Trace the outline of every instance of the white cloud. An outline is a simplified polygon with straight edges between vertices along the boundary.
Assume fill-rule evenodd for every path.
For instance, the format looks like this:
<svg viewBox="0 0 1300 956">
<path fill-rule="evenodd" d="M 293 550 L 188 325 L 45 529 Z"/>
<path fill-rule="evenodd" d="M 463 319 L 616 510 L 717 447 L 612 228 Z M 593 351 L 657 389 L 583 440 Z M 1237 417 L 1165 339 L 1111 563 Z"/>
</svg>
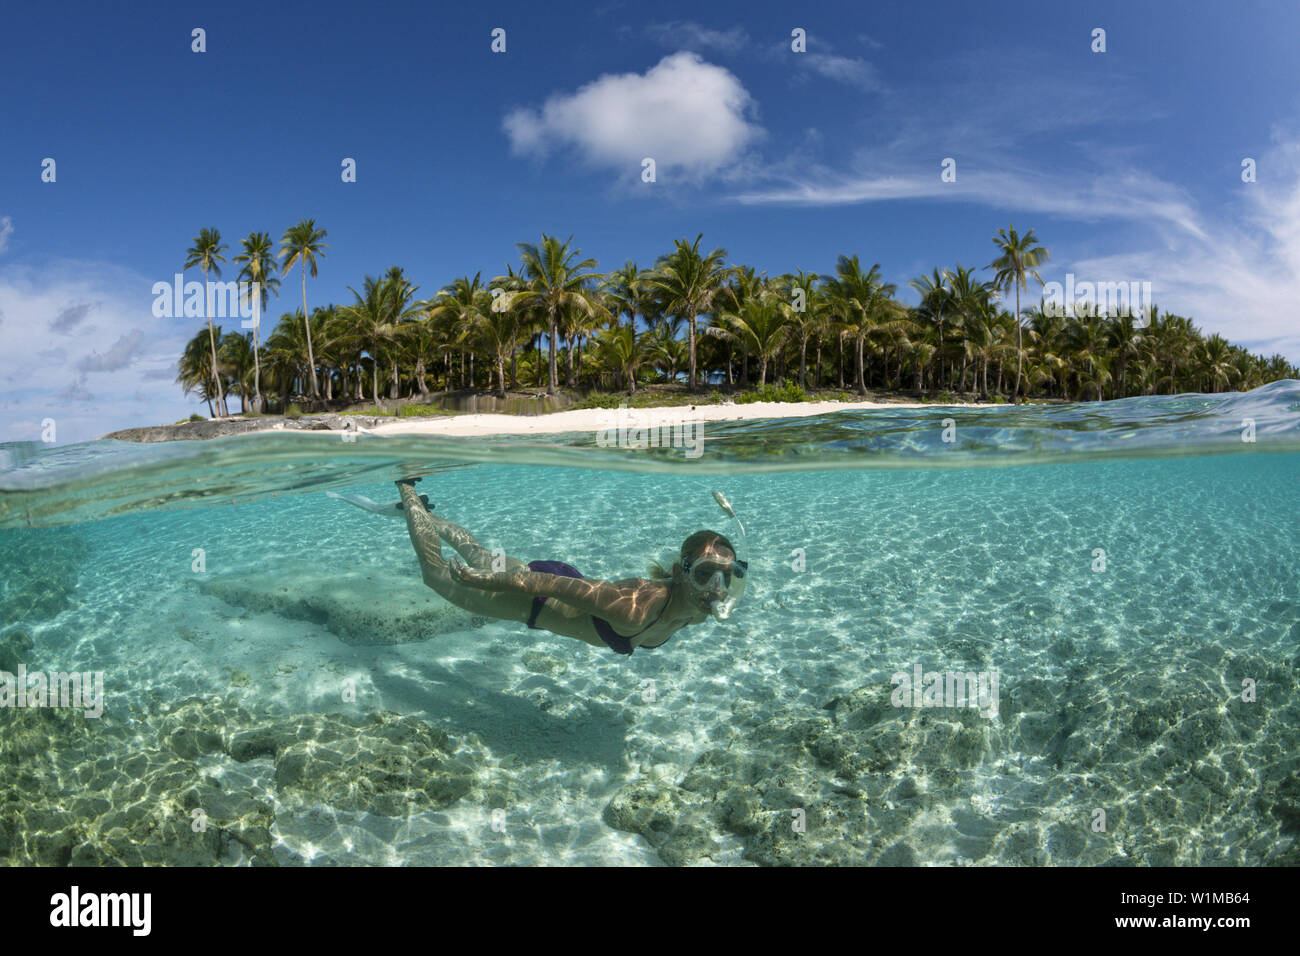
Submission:
<svg viewBox="0 0 1300 956">
<path fill-rule="evenodd" d="M 187 340 L 203 327 L 200 319 L 156 319 L 152 314 L 152 278 L 96 262 L 57 262 L 41 268 L 13 265 L 0 270 L 0 310 L 4 315 L 4 349 L 0 351 L 0 441 L 39 440 L 41 420 L 55 419 L 59 442 L 89 440 L 121 427 L 179 420 L 195 410 L 207 411 L 193 396 L 186 398 L 174 382 L 176 363 Z M 132 408 L 127 397 L 144 396 L 147 412 Z M 85 321 L 86 303 L 94 303 L 93 322 Z"/>
<path fill-rule="evenodd" d="M 502 125 L 516 153 L 545 155 L 551 148 L 575 147 L 589 164 L 621 170 L 629 177 L 640 175 L 643 157 L 655 159 L 658 176 L 698 181 L 737 163 L 748 146 L 763 134 L 761 128 L 748 121 L 754 110 L 753 100 L 738 79 L 724 68 L 706 62 L 694 53 L 680 52 L 664 58 L 644 74 L 607 74 L 571 94 L 551 95 L 540 110 L 517 108 L 506 116 Z"/>
<path fill-rule="evenodd" d="M 13 232 L 12 219 L 8 216 L 0 217 L 0 253 L 4 253 L 7 248 L 9 239 Z"/>
<path fill-rule="evenodd" d="M 1241 184 L 1242 201 L 1236 215 L 1224 214 L 1198 232 L 1168 228 L 1157 231 L 1161 241 L 1145 251 L 1122 251 L 1080 260 L 1071 265 L 1075 273 L 1152 282 L 1153 299 L 1163 309 L 1191 317 L 1208 333 L 1219 333 L 1232 342 L 1268 355 L 1279 353 L 1300 364 L 1300 225 L 1300 139 L 1285 140 L 1275 133 L 1275 147 L 1260 157 L 1260 168 L 1268 171 L 1256 184 Z"/>
</svg>

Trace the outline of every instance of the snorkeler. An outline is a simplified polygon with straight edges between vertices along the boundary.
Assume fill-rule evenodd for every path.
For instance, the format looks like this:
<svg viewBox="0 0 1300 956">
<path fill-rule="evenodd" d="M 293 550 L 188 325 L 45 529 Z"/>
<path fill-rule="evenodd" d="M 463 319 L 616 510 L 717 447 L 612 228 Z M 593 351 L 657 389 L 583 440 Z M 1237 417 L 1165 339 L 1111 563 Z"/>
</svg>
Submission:
<svg viewBox="0 0 1300 956">
<path fill-rule="evenodd" d="M 670 569 L 653 566 L 652 579 L 630 578 L 609 582 L 584 578 L 578 570 L 561 561 L 543 560 L 528 563 L 484 549 L 467 530 L 427 510 L 427 497 L 416 494 L 412 480 L 397 481 L 402 506 L 376 506 L 367 499 L 337 496 L 367 510 L 405 517 L 425 583 L 450 602 L 472 613 L 515 621 L 630 656 L 634 649 L 660 647 L 684 626 L 701 623 L 711 615 L 725 621 L 737 605 L 746 585 L 747 562 L 738 558 L 733 544 L 722 534 L 702 529 L 687 537 Z M 446 541 L 465 561 L 443 558 L 441 542 Z M 736 517 L 725 497 L 715 491 L 714 496 L 729 515 Z"/>
</svg>

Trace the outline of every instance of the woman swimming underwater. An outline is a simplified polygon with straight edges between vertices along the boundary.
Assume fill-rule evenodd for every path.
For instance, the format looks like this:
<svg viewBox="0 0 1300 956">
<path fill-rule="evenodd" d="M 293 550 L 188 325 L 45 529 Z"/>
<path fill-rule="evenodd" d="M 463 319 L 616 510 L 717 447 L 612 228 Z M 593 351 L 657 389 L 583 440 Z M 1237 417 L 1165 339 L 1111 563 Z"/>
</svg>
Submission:
<svg viewBox="0 0 1300 956">
<path fill-rule="evenodd" d="M 470 612 L 525 624 L 530 628 L 547 630 L 628 656 L 636 649 L 660 647 L 685 625 L 701 623 L 711 615 L 725 621 L 739 601 L 746 584 L 747 562 L 739 559 L 731 542 L 717 531 L 699 530 L 686 539 L 670 569 L 655 568 L 656 579 L 629 578 L 611 582 L 584 578 L 576 569 L 561 561 L 546 560 L 527 562 L 484 549 L 467 530 L 427 510 L 427 497 L 416 494 L 411 480 L 398 481 L 403 515 L 427 585 L 450 602 Z M 370 511 L 398 514 L 398 505 L 382 506 L 363 498 L 335 495 Z M 441 545 L 445 540 L 465 562 L 444 558 Z M 714 496 L 729 515 L 736 517 L 725 497 L 715 491 Z"/>
</svg>

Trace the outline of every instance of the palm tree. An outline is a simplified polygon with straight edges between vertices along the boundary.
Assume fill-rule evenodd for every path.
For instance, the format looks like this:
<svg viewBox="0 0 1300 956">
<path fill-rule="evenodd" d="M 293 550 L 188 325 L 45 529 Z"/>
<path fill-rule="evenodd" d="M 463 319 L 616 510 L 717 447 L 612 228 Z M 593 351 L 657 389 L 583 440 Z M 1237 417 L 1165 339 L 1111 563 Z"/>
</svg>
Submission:
<svg viewBox="0 0 1300 956">
<path fill-rule="evenodd" d="M 472 279 L 466 276 L 456 278 L 450 286 L 439 291 L 427 307 L 431 321 L 438 322 L 466 336 L 477 335 L 493 356 L 497 374 L 498 396 L 504 398 L 506 394 L 505 365 L 506 358 L 512 355 L 518 343 L 520 312 L 514 308 L 514 300 L 510 292 L 499 292 L 496 296 L 481 282 L 481 273 L 477 273 Z"/>
<path fill-rule="evenodd" d="M 260 389 L 260 318 L 266 311 L 271 290 L 279 294 L 280 279 L 274 275 L 277 266 L 272 250 L 272 240 L 267 232 L 253 232 L 240 242 L 244 251 L 232 261 L 242 265 L 237 280 L 255 283 L 259 295 L 257 319 L 254 324 L 253 360 L 254 364 L 254 389 L 255 407 L 259 413 L 263 410 L 263 401 Z"/>
<path fill-rule="evenodd" d="M 267 363 L 265 369 L 268 381 L 272 387 L 277 388 L 280 396 L 280 408 L 283 413 L 290 394 L 294 392 L 294 385 L 300 381 L 301 386 L 296 393 L 301 394 L 305 391 L 308 365 L 308 354 L 306 338 L 310 328 L 299 311 L 283 313 L 272 333 L 266 341 Z"/>
<path fill-rule="evenodd" d="M 216 383 L 218 415 L 228 415 L 218 367 L 216 338 L 207 309 L 209 297 L 208 292 L 208 272 L 214 272 L 219 279 L 221 272 L 219 263 L 227 261 L 221 254 L 227 247 L 221 244 L 220 230 L 203 228 L 194 240 L 194 244 L 187 252 L 187 257 L 184 268 L 199 267 L 204 276 L 204 315 L 208 326 L 213 378 Z"/>
<path fill-rule="evenodd" d="M 212 375 L 212 361 L 208 352 L 209 339 L 200 330 L 186 345 L 181 357 L 177 364 L 178 375 L 175 381 L 183 387 L 183 394 L 187 395 L 192 391 L 198 392 L 201 399 L 207 403 L 209 408 L 209 418 L 214 417 L 212 398 L 216 387 Z"/>
<path fill-rule="evenodd" d="M 617 311 L 628 315 L 628 327 L 635 333 L 635 321 L 637 313 L 644 314 L 647 303 L 647 284 L 651 274 L 645 270 L 640 270 L 636 262 L 628 260 L 623 267 L 610 273 L 607 280 L 607 287 Z"/>
<path fill-rule="evenodd" d="M 253 351 L 248 337 L 233 330 L 221 337 L 220 354 L 223 366 L 231 373 L 232 385 L 230 391 L 239 394 L 241 402 L 241 414 L 247 412 L 250 380 L 254 365 Z"/>
<path fill-rule="evenodd" d="M 349 287 L 355 298 L 355 302 L 342 308 L 341 312 L 351 323 L 353 341 L 371 356 L 373 400 L 375 404 L 379 405 L 378 378 L 378 368 L 384 349 L 396 339 L 399 333 L 391 308 L 390 291 L 386 280 L 368 276 L 364 278 L 363 293 Z"/>
<path fill-rule="evenodd" d="M 973 332 L 976 317 L 988 308 L 989 289 L 987 285 L 976 280 L 973 269 L 957 265 L 949 274 L 950 306 L 953 310 L 963 339 L 968 340 Z M 972 353 L 966 340 L 962 349 L 962 366 L 959 383 L 959 391 L 966 391 L 966 373 Z"/>
<path fill-rule="evenodd" d="M 987 295 L 976 298 L 971 307 L 966 325 L 966 339 L 965 346 L 967 355 L 977 360 L 976 373 L 976 380 L 980 382 L 980 398 L 985 401 L 989 400 L 988 374 L 989 366 L 997 352 L 999 344 L 998 316 Z"/>
<path fill-rule="evenodd" d="M 1119 374 L 1119 398 L 1127 397 L 1127 369 L 1134 356 L 1139 353 L 1144 336 L 1141 326 L 1129 311 L 1113 319 L 1109 329 L 1109 343 L 1114 352 Z"/>
<path fill-rule="evenodd" d="M 769 362 L 785 344 L 791 330 L 780 300 L 770 291 L 763 289 L 760 293 L 747 299 L 738 313 L 722 313 L 719 328 L 708 330 L 730 336 L 757 355 L 760 363 L 759 387 L 766 385 L 766 373 Z"/>
<path fill-rule="evenodd" d="M 846 329 L 846 334 L 856 342 L 856 386 L 860 395 L 867 395 L 864 374 L 864 353 L 865 343 L 875 327 L 876 320 L 881 316 L 883 301 L 894 294 L 895 286 L 881 282 L 880 264 L 875 264 L 864 273 L 857 254 L 851 257 L 842 255 L 837 260 L 836 277 L 827 282 L 827 291 Z"/>
<path fill-rule="evenodd" d="M 699 251 L 702 232 L 693 243 L 688 245 L 685 239 L 675 240 L 675 251 L 658 259 L 650 284 L 660 299 L 663 311 L 676 313 L 685 317 L 688 324 L 689 346 L 689 387 L 693 392 L 697 387 L 697 354 L 698 316 L 711 310 L 714 298 L 722 289 L 732 271 L 724 265 L 727 254 L 723 248 L 717 248 L 703 257 Z"/>
<path fill-rule="evenodd" d="M 806 274 L 800 269 L 793 274 L 780 277 L 779 281 L 790 290 L 792 301 L 798 293 L 802 299 L 803 309 L 795 310 L 793 301 L 785 304 L 785 313 L 793 331 L 799 337 L 800 353 L 800 387 L 806 388 L 807 347 L 809 339 L 816 334 L 822 316 L 823 300 L 818 283 L 820 278 L 817 274 Z"/>
<path fill-rule="evenodd" d="M 992 284 L 1000 290 L 1006 290 L 1014 286 L 1016 293 L 1016 310 L 1014 316 L 1016 328 L 1017 372 L 1015 391 L 1015 401 L 1019 402 L 1022 371 L 1021 354 L 1020 290 L 1026 286 L 1027 276 L 1031 276 L 1043 286 L 1043 280 L 1035 269 L 1048 259 L 1050 254 L 1046 248 L 1036 245 L 1037 241 L 1032 228 L 1021 238 L 1012 225 L 1006 230 L 999 229 L 992 241 L 1003 255 L 986 267 L 997 271 Z"/>
<path fill-rule="evenodd" d="M 1231 346 L 1220 334 L 1213 334 L 1204 344 L 1201 350 L 1201 362 L 1203 369 L 1209 380 L 1210 391 L 1217 392 L 1220 384 L 1229 385 L 1237 372 L 1231 361 Z"/>
<path fill-rule="evenodd" d="M 666 381 L 673 381 L 687 364 L 686 346 L 677 335 L 677 331 L 670 322 L 665 321 L 656 324 L 641 337 L 641 345 L 646 359 L 663 374 Z"/>
<path fill-rule="evenodd" d="M 570 248 L 572 236 L 564 242 L 543 233 L 541 245 L 518 243 L 523 262 L 522 277 L 527 289 L 514 294 L 511 305 L 534 305 L 545 310 L 548 324 L 549 352 L 547 394 L 556 395 L 557 378 L 556 357 L 558 330 L 557 320 L 563 307 L 587 314 L 608 315 L 591 286 L 597 275 L 586 271 L 595 267 L 597 261 L 591 258 L 575 262 L 581 251 Z M 507 283 L 512 276 L 506 276 L 493 281 Z"/>
<path fill-rule="evenodd" d="M 629 394 L 636 395 L 636 373 L 645 359 L 642 348 L 631 328 L 623 326 L 601 331 L 597 339 L 598 354 L 607 365 L 617 370 L 622 380 L 628 382 Z"/>
<path fill-rule="evenodd" d="M 1080 387 L 1078 394 L 1081 399 L 1089 388 L 1096 389 L 1098 402 L 1102 399 L 1102 387 L 1110 378 L 1106 323 L 1094 306 L 1076 307 L 1074 316 L 1067 326 L 1067 334 L 1070 340 L 1073 371 Z"/>
<path fill-rule="evenodd" d="M 280 257 L 282 274 L 286 274 L 296 265 L 302 265 L 302 292 L 303 306 L 302 313 L 306 334 L 307 356 L 313 398 L 319 398 L 319 391 L 310 328 L 307 323 L 306 284 L 307 271 L 310 267 L 311 277 L 316 278 L 318 258 L 324 258 L 324 249 L 329 247 L 322 240 L 328 235 L 325 230 L 315 228 L 314 219 L 304 219 L 286 230 L 281 241 Z"/>
<path fill-rule="evenodd" d="M 384 299 L 388 322 L 395 331 L 386 346 L 391 370 L 390 398 L 400 398 L 399 354 L 405 353 L 411 339 L 412 322 L 423 310 L 423 304 L 413 304 L 418 287 L 413 286 L 406 277 L 401 267 L 391 266 L 384 276 Z"/>
<path fill-rule="evenodd" d="M 1058 387 L 1062 397 L 1066 394 L 1064 377 L 1067 361 L 1062 356 L 1066 353 L 1064 316 L 1057 310 L 1048 306 L 1045 300 L 1040 300 L 1039 307 L 1030 315 L 1029 333 L 1032 350 L 1048 380 Z M 1059 383 L 1054 376 L 1061 373 L 1062 378 Z"/>
<path fill-rule="evenodd" d="M 952 294 L 949 288 L 950 273 L 936 267 L 929 276 L 923 275 L 909 281 L 909 285 L 921 295 L 921 303 L 918 311 L 921 317 L 933 320 L 939 339 L 937 353 L 941 364 L 944 352 L 944 329 L 943 320 L 945 311 L 951 306 Z M 942 367 L 939 372 L 942 378 Z"/>
</svg>

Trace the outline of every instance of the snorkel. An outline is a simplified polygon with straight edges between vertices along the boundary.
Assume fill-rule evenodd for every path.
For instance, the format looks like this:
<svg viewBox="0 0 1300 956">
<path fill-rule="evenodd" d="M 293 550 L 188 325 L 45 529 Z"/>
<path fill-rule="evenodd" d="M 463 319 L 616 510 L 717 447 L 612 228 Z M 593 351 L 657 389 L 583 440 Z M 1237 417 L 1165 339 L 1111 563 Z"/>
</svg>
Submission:
<svg viewBox="0 0 1300 956">
<path fill-rule="evenodd" d="M 741 559 L 733 550 L 734 559 L 730 571 L 730 581 L 726 581 L 726 576 L 722 570 L 715 570 L 708 578 L 705 584 L 701 585 L 696 581 L 696 573 L 689 567 L 685 568 L 688 582 L 698 590 L 712 589 L 716 592 L 725 591 L 725 597 L 711 602 L 710 609 L 715 619 L 721 622 L 728 620 L 743 596 L 747 583 L 747 561 Z M 727 498 L 721 492 L 713 491 L 713 497 L 723 511 L 736 522 L 740 530 L 742 539 L 746 537 L 744 527 Z"/>
</svg>

